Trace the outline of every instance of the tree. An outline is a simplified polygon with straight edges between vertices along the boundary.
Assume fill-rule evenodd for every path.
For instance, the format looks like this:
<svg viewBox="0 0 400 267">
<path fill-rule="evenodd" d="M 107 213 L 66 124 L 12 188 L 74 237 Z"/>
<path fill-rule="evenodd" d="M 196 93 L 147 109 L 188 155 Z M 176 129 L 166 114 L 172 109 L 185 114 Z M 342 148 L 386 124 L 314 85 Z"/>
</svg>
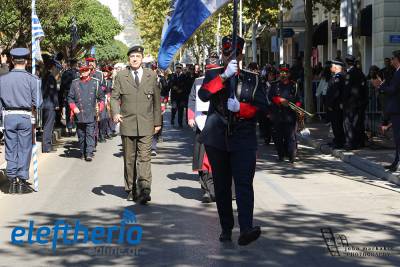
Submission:
<svg viewBox="0 0 400 267">
<path fill-rule="evenodd" d="M 305 16 L 305 22 L 306 20 L 305 29 L 305 33 L 304 70 L 304 84 L 305 106 L 306 110 L 313 110 L 312 83 L 312 68 L 311 59 L 312 49 L 313 21 L 313 11 L 318 3 L 328 11 L 339 9 L 340 4 L 340 0 L 304 0 Z"/>
<path fill-rule="evenodd" d="M 97 60 L 104 62 L 111 62 L 120 61 L 125 62 L 127 54 L 128 48 L 124 43 L 118 40 L 114 40 L 111 42 L 109 42 L 103 45 L 98 46 L 97 49 L 96 56 Z"/>
<path fill-rule="evenodd" d="M 122 26 L 118 22 L 112 15 L 110 9 L 95 0 L 37 0 L 36 6 L 36 10 L 45 34 L 45 38 L 41 44 L 42 50 L 47 50 L 50 52 L 61 52 L 65 55 L 73 57 L 95 45 L 102 45 L 113 40 L 114 37 L 122 30 Z M 31 0 L 0 0 L 0 45 L 6 48 L 14 47 L 15 45 L 30 46 L 31 40 Z M 72 16 L 76 18 L 80 40 L 76 49 L 71 53 L 70 48 L 71 44 L 70 29 Z"/>
</svg>

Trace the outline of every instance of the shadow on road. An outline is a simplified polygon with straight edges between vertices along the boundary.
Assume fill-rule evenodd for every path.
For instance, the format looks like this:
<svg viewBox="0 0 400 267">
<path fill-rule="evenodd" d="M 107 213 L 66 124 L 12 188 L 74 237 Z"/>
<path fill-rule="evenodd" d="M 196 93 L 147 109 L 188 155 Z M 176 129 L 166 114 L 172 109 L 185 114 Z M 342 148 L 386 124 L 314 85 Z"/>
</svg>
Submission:
<svg viewBox="0 0 400 267">
<path fill-rule="evenodd" d="M 188 207 L 177 205 L 161 205 L 151 204 L 147 206 L 133 205 L 125 207 L 136 214 L 137 223 L 143 227 L 143 236 L 142 241 L 138 247 L 138 256 L 88 256 L 88 249 L 95 247 L 92 243 L 87 244 L 61 245 L 61 235 L 56 250 L 53 254 L 50 244 L 44 245 L 35 244 L 16 247 L 3 247 L 0 251 L 0 258 L 10 260 L 18 258 L 23 254 L 25 258 L 40 259 L 43 266 L 93 266 L 101 264 L 103 266 L 246 266 L 378 266 L 377 258 L 365 257 L 352 257 L 348 256 L 332 257 L 328 252 L 320 232 L 320 228 L 331 227 L 336 233 L 345 233 L 351 246 L 352 243 L 351 232 L 366 231 L 370 233 L 377 231 L 385 234 L 387 238 L 378 243 L 374 242 L 362 244 L 364 246 L 381 246 L 394 247 L 399 245 L 399 215 L 392 215 L 392 222 L 384 226 L 369 221 L 364 219 L 339 213 L 311 213 L 296 205 L 287 205 L 274 212 L 269 211 L 255 214 L 255 224 L 262 226 L 263 233 L 259 240 L 247 247 L 237 247 L 236 242 L 238 234 L 236 229 L 233 237 L 234 243 L 226 245 L 221 244 L 216 240 L 220 231 L 215 209 L 205 207 Z M 34 230 L 43 225 L 52 227 L 57 219 L 65 219 L 70 225 L 74 225 L 76 220 L 80 219 L 80 224 L 92 228 L 99 226 L 109 227 L 120 224 L 123 208 L 103 208 L 88 212 L 82 211 L 72 216 L 60 213 L 34 212 L 28 215 L 24 220 L 10 221 L 6 227 L 11 231 L 12 227 L 19 226 L 28 227 L 28 219 L 35 220 Z M 380 257 L 379 262 L 387 266 L 400 266 L 399 253 L 394 256 Z M 112 240 L 117 241 L 118 235 Z M 196 194 L 190 191 L 191 196 Z"/>
<path fill-rule="evenodd" d="M 80 158 L 81 156 L 81 154 L 78 141 L 70 141 L 72 142 L 68 142 L 63 146 L 65 150 L 64 149 L 64 153 L 59 155 L 60 157 L 73 158 Z"/>
<path fill-rule="evenodd" d="M 102 185 L 92 189 L 92 193 L 93 193 L 100 196 L 105 196 L 112 195 L 121 198 L 126 199 L 127 197 L 127 192 L 126 194 L 125 189 L 123 186 L 107 185 Z"/>
</svg>

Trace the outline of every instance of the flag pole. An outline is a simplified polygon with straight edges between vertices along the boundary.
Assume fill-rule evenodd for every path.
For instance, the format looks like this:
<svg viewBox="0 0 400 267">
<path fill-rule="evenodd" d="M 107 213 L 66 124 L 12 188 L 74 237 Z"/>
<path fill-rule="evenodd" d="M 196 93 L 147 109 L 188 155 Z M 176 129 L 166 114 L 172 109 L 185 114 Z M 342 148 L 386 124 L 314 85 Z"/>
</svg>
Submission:
<svg viewBox="0 0 400 267">
<path fill-rule="evenodd" d="M 32 119 L 35 123 L 32 124 L 32 155 L 34 174 L 33 180 L 34 182 L 34 189 L 37 193 L 39 184 L 38 177 L 38 157 L 37 153 L 36 134 L 36 119 L 35 114 L 32 114 Z M 32 37 L 31 41 L 32 49 L 32 57 L 31 55 L 32 61 L 32 74 L 36 76 L 36 63 L 37 43 L 34 34 L 33 22 L 35 13 L 35 1 L 37 0 L 32 0 L 32 4 L 31 25 L 31 33 Z"/>
<path fill-rule="evenodd" d="M 238 0 L 234 0 L 233 5 L 234 3 L 233 18 L 233 23 L 232 42 L 232 46 L 233 48 L 231 56 L 231 60 L 236 60 L 237 56 L 236 57 L 237 51 L 237 27 L 238 7 Z M 230 90 L 230 98 L 235 98 L 235 93 L 237 86 L 238 81 L 238 77 L 235 75 L 229 80 Z M 229 112 L 228 117 L 228 123 L 227 127 L 228 135 L 232 135 L 232 130 L 233 130 L 232 126 L 234 118 L 233 112 Z"/>
</svg>

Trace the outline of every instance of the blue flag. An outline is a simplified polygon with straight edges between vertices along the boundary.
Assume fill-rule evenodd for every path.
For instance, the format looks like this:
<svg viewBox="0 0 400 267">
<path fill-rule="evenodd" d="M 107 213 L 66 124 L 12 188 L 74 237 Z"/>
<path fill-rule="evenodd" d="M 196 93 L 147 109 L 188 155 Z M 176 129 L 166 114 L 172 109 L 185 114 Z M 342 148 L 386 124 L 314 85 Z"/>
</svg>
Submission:
<svg viewBox="0 0 400 267">
<path fill-rule="evenodd" d="M 162 38 L 160 49 L 159 48 L 158 61 L 159 67 L 164 70 L 167 69 L 176 53 L 180 48 L 193 34 L 203 23 L 204 21 L 230 0 L 177 0 L 174 12 L 172 16 L 169 24 Z"/>
</svg>

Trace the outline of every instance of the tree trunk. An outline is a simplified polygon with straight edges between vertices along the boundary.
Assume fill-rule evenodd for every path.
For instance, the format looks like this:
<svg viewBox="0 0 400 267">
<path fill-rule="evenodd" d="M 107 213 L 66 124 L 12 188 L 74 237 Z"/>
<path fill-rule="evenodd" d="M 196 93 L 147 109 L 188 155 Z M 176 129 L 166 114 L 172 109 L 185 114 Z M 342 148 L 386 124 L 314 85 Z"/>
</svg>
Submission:
<svg viewBox="0 0 400 267">
<path fill-rule="evenodd" d="M 313 111 L 313 107 L 312 84 L 312 69 L 311 65 L 312 45 L 313 23 L 313 15 L 312 13 L 313 9 L 313 5 L 312 0 L 305 0 L 305 40 L 304 63 L 304 103 L 306 111 Z"/>
<path fill-rule="evenodd" d="M 252 26 L 252 57 L 252 62 L 257 62 L 257 39 L 256 39 L 258 24 L 256 21 L 253 21 Z"/>
</svg>

